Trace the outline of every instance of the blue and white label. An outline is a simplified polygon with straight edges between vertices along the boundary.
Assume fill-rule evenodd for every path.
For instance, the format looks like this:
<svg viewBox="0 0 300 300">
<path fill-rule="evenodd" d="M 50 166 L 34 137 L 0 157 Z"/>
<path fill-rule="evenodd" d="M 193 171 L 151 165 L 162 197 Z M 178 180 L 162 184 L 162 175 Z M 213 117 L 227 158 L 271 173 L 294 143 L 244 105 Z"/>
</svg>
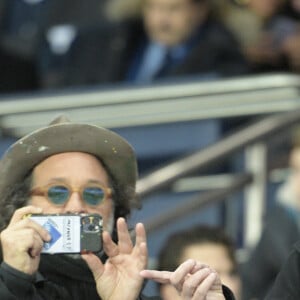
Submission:
<svg viewBox="0 0 300 300">
<path fill-rule="evenodd" d="M 60 239 L 62 235 L 54 226 L 51 221 L 52 220 L 48 220 L 47 222 L 43 224 L 43 227 L 48 231 L 51 236 L 51 240 L 49 242 L 45 242 L 43 246 L 43 250 L 48 250 L 56 243 L 58 239 Z"/>
<path fill-rule="evenodd" d="M 79 253 L 81 249 L 80 244 L 80 216 L 69 215 L 55 215 L 51 216 L 47 215 L 43 216 L 39 215 L 37 216 L 33 215 L 29 217 L 37 222 L 47 230 L 51 236 L 51 240 L 44 243 L 42 253 Z"/>
</svg>

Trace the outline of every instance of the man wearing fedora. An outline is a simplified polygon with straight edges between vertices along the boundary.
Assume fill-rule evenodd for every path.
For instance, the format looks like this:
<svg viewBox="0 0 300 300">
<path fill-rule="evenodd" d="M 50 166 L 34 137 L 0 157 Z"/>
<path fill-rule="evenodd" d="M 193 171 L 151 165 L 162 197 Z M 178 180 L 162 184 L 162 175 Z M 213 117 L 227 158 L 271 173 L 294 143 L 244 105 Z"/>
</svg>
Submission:
<svg viewBox="0 0 300 300">
<path fill-rule="evenodd" d="M 147 255 L 146 234 L 143 224 L 139 223 L 135 228 L 135 242 L 133 243 L 126 224 L 126 218 L 133 207 L 137 206 L 135 195 L 135 185 L 137 178 L 137 163 L 133 149 L 124 139 L 112 131 L 93 125 L 72 123 L 64 117 L 56 119 L 48 126 L 35 131 L 19 140 L 9 148 L 2 158 L 0 166 L 0 217 L 2 260 L 0 271 L 0 299 L 7 300 L 23 299 L 38 300 L 43 299 L 88 300 L 125 300 L 148 299 L 141 295 L 144 278 L 173 284 L 185 299 L 234 299 L 232 293 L 221 284 L 218 274 L 207 266 L 193 260 L 185 261 L 175 272 L 161 272 L 153 270 L 145 270 L 147 263 Z M 94 213 L 102 215 L 104 231 L 102 235 L 104 253 L 62 254 L 49 255 L 41 253 L 44 244 L 53 239 L 45 228 L 26 216 L 32 214 L 84 214 Z"/>
</svg>

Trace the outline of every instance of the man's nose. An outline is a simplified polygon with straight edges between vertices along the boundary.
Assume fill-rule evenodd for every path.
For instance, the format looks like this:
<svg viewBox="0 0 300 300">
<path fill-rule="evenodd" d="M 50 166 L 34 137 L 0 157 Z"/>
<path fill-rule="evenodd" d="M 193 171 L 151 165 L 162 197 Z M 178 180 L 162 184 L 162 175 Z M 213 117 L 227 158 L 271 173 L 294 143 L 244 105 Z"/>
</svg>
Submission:
<svg viewBox="0 0 300 300">
<path fill-rule="evenodd" d="M 85 213 L 87 212 L 87 208 L 84 201 L 83 200 L 78 192 L 72 192 L 72 193 L 64 208 L 64 213 Z"/>
</svg>

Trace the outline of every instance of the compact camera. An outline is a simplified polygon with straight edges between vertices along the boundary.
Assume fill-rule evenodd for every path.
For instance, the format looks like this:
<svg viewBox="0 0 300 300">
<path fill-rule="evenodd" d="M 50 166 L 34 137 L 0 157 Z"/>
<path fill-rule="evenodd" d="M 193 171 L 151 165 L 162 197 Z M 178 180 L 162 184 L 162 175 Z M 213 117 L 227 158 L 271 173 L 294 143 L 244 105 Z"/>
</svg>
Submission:
<svg viewBox="0 0 300 300">
<path fill-rule="evenodd" d="M 28 216 L 47 230 L 51 236 L 51 240 L 49 242 L 45 242 L 43 246 L 42 253 L 56 254 L 57 253 L 73 253 L 96 252 L 100 252 L 102 249 L 102 241 L 103 221 L 101 216 L 97 214 L 32 214 Z"/>
</svg>

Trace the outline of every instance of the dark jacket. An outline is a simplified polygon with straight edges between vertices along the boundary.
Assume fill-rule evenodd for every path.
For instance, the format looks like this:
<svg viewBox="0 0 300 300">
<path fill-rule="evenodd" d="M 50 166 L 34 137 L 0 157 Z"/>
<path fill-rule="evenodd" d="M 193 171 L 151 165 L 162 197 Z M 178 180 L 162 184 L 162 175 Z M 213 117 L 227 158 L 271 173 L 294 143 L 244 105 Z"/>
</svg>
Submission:
<svg viewBox="0 0 300 300">
<path fill-rule="evenodd" d="M 67 257 L 54 255 L 56 256 L 47 255 L 47 257 L 42 257 L 40 265 L 40 272 L 35 276 L 28 275 L 14 269 L 4 263 L 1 264 L 0 273 L 0 299 L 11 300 L 87 300 L 98 300 L 100 299 L 96 291 L 95 281 L 90 271 L 83 261 L 80 260 L 76 261 Z M 160 298 L 148 298 L 141 295 L 138 299 L 141 300 L 151 299 L 156 300 Z"/>
<path fill-rule="evenodd" d="M 48 65 L 41 67 L 41 76 L 43 79 L 44 85 L 50 87 L 125 82 L 129 71 L 137 56 L 141 55 L 140 50 L 145 48 L 148 41 L 140 21 L 117 24 L 112 24 L 106 23 L 96 28 L 80 30 L 68 53 L 59 57 L 52 56 L 49 50 L 44 51 L 44 55 L 48 56 Z M 195 33 L 197 37 L 184 60 L 164 74 L 164 78 L 188 76 L 199 76 L 215 74 L 219 77 L 233 76 L 247 73 L 248 67 L 246 62 L 240 51 L 239 46 L 230 32 L 221 24 L 211 20 L 200 28 L 200 34 Z"/>
<path fill-rule="evenodd" d="M 288 256 L 292 247 L 299 238 L 300 234 L 299 228 L 296 220 L 299 219 L 299 215 L 297 216 L 295 210 L 279 204 L 271 210 L 267 216 L 265 225 L 260 239 L 250 256 L 249 260 L 242 266 L 243 290 L 243 299 L 250 299 L 252 298 L 263 299 L 272 285 L 284 262 Z"/>
<path fill-rule="evenodd" d="M 38 82 L 36 70 L 35 66 L 33 62 L 15 54 L 7 49 L 0 45 L 0 93 L 21 92 L 26 91 L 36 90 L 38 87 Z"/>
<path fill-rule="evenodd" d="M 300 284 L 299 286 L 300 278 L 300 241 L 295 244 L 293 249 L 278 275 L 274 284 L 271 290 L 265 299 L 266 300 L 293 300 L 300 299 Z"/>
<path fill-rule="evenodd" d="M 92 300 L 99 300 L 96 290 L 94 279 L 90 271 L 83 261 L 79 260 L 75 261 L 69 257 L 54 255 L 42 256 L 39 273 L 35 276 L 28 275 L 14 269 L 2 262 L 0 269 L 0 299 L 7 300 Z M 226 300 L 234 300 L 234 296 L 228 288 L 223 287 L 223 289 Z M 141 295 L 137 300 L 159 300 L 159 297 L 148 297 Z"/>
</svg>

